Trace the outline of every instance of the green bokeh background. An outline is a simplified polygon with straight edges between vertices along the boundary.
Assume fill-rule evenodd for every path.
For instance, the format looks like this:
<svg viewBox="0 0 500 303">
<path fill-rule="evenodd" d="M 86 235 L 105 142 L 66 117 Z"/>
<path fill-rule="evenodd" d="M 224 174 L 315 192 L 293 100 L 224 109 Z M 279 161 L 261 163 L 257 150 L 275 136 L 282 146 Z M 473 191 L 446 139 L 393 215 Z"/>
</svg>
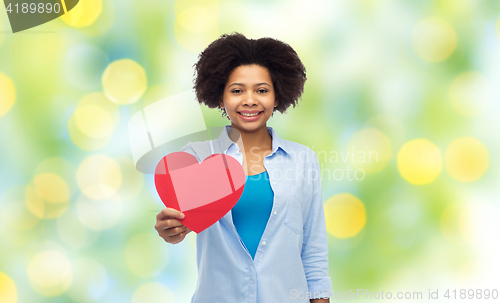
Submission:
<svg viewBox="0 0 500 303">
<path fill-rule="evenodd" d="M 188 302 L 196 285 L 195 234 L 191 233 L 180 245 L 165 244 L 155 230 L 156 214 L 164 207 L 155 190 L 152 176 L 139 173 L 133 166 L 127 127 L 130 117 L 146 106 L 164 98 L 191 89 L 195 62 L 200 52 L 221 34 L 239 31 L 249 38 L 272 37 L 287 42 L 296 50 L 306 67 L 308 80 L 300 104 L 283 115 L 276 113 L 268 123 L 283 138 L 303 144 L 317 151 L 345 153 L 350 150 L 348 142 L 355 133 L 366 128 L 375 128 L 390 140 L 390 157 L 381 170 L 367 174 L 362 180 L 322 178 L 324 202 L 338 194 L 350 193 L 362 202 L 366 211 L 366 222 L 353 237 L 339 238 L 329 232 L 329 271 L 334 292 L 362 289 L 374 292 L 422 292 L 425 300 L 429 290 L 439 289 L 441 301 L 450 302 L 441 295 L 448 289 L 497 289 L 500 281 L 500 228 L 499 151 L 500 11 L 500 1 L 461 0 L 409 1 L 384 0 L 244 1 L 191 0 L 181 1 L 102 1 L 102 11 L 91 25 L 75 28 L 59 18 L 28 31 L 12 34 L 6 12 L 0 12 L 0 72 L 15 84 L 15 103 L 0 120 L 0 298 L 10 302 Z M 147 76 L 147 90 L 136 103 L 118 106 L 119 120 L 111 133 L 98 148 L 82 149 L 70 136 L 68 124 L 80 100 L 89 94 L 103 92 L 101 78 L 109 63 L 128 58 L 142 66 Z M 437 177 L 427 184 L 416 185 L 402 177 L 398 165 L 398 153 L 406 142 L 426 138 L 439 149 L 444 166 Z M 468 183 L 456 179 L 445 166 L 447 149 L 453 141 L 464 137 L 474 137 L 488 150 L 487 169 L 477 180 Z M 88 198 L 76 174 L 88 158 L 103 155 L 118 166 L 121 181 L 111 198 L 101 199 Z M 445 21 L 456 35 L 456 45 L 444 59 L 434 62 L 418 53 L 419 41 L 440 46 L 442 41 L 418 37 L 419 24 L 430 17 Z M 465 114 L 452 105 L 450 87 L 459 74 L 477 72 L 490 82 L 489 103 L 471 93 L 468 105 L 479 108 L 477 113 Z M 44 196 L 34 188 L 34 178 L 45 172 L 57 173 L 69 186 L 69 199 L 58 204 L 38 199 L 34 208 L 32 195 Z M 218 127 L 228 124 L 218 111 L 201 106 L 207 127 Z M 322 169 L 344 169 L 350 164 L 319 157 Z M 81 0 L 79 4 L 91 9 L 100 1 Z M 484 160 L 470 155 L 471 167 Z M 0 108 L 7 97 L 0 85 Z M 41 204 L 45 208 L 40 212 L 52 217 L 39 218 Z M 376 302 L 363 297 L 355 301 Z"/>
</svg>

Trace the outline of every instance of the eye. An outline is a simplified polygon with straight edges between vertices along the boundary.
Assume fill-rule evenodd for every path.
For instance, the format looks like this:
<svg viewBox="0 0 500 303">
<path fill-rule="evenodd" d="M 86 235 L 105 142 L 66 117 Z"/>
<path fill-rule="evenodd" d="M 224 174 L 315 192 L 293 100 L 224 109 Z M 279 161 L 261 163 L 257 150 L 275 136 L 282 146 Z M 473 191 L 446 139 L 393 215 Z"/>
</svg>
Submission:
<svg viewBox="0 0 500 303">
<path fill-rule="evenodd" d="M 262 89 L 264 88 L 260 89 L 259 88 L 258 92 L 262 93 L 266 93 L 269 91 L 266 89 Z"/>
<path fill-rule="evenodd" d="M 239 89 L 235 89 L 230 92 L 234 93 L 239 93 L 242 91 Z"/>
</svg>

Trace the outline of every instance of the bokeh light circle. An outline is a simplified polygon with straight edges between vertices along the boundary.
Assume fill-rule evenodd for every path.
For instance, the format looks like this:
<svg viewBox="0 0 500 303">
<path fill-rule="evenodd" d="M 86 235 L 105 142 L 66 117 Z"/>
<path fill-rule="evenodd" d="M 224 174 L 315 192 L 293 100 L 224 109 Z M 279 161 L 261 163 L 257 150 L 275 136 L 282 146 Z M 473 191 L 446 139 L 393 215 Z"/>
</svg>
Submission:
<svg viewBox="0 0 500 303">
<path fill-rule="evenodd" d="M 128 104 L 137 102 L 147 89 L 147 79 L 146 74 L 141 65 L 130 59 L 121 59 L 113 62 L 107 67 L 102 76 L 102 82 L 104 93 L 112 100 L 118 104 Z"/>
<path fill-rule="evenodd" d="M 87 228 L 84 223 L 82 223 L 77 214 L 73 209 L 70 209 L 57 219 L 57 231 L 59 236 L 65 244 L 72 248 L 76 249 L 80 249 L 88 247 L 92 245 L 97 239 L 100 233 L 91 230 Z"/>
<path fill-rule="evenodd" d="M 102 0 L 83 0 L 78 3 L 75 7 L 65 14 L 60 17 L 66 24 L 76 28 L 86 27 L 94 23 L 100 15 L 102 11 Z"/>
<path fill-rule="evenodd" d="M 347 144 L 347 150 L 346 154 L 351 163 L 355 168 L 362 169 L 367 173 L 374 173 L 382 170 L 387 164 L 391 158 L 392 154 L 390 139 L 382 132 L 374 128 L 363 128 L 351 137 Z"/>
<path fill-rule="evenodd" d="M 413 33 L 413 45 L 416 52 L 423 60 L 430 62 L 439 62 L 445 60 L 455 51 L 457 44 L 457 37 L 454 28 L 445 20 L 435 17 L 427 18 L 419 22 L 416 26 Z"/>
<path fill-rule="evenodd" d="M 43 219 L 50 219 L 60 217 L 67 209 L 70 203 L 72 194 L 77 189 L 75 174 L 76 170 L 72 163 L 61 157 L 52 157 L 44 160 L 39 164 L 35 170 L 34 177 L 31 183 L 25 188 L 26 204 L 31 213 L 37 217 Z"/>
<path fill-rule="evenodd" d="M 455 78 L 450 86 L 449 93 L 450 103 L 456 111 L 465 116 L 476 116 L 485 112 L 485 111 L 493 101 L 494 97 L 494 91 L 492 83 L 484 76 L 476 72 L 468 72 L 459 75 Z"/>
<path fill-rule="evenodd" d="M 462 182 L 470 182 L 475 181 L 482 177 L 488 168 L 489 164 L 489 155 L 487 147 L 477 139 L 473 137 L 464 137 L 455 140 L 449 145 L 445 153 L 445 165 L 448 172 L 455 179 Z"/>
<path fill-rule="evenodd" d="M 100 138 L 110 136 L 114 130 L 114 126 L 112 121 L 111 116 L 106 110 L 99 106 L 91 104 L 85 106 L 81 106 L 76 109 L 74 113 L 76 126 L 80 129 L 82 133 L 89 137 L 94 138 Z"/>
<path fill-rule="evenodd" d="M 99 200 L 109 198 L 113 196 L 121 185 L 122 181 L 122 173 L 119 165 L 115 160 L 106 155 L 93 155 L 84 159 L 77 170 L 77 182 L 82 192 L 91 199 Z"/>
<path fill-rule="evenodd" d="M 176 19 L 174 25 L 174 32 L 177 42 L 185 49 L 192 52 L 198 52 L 202 50 L 211 42 L 216 39 L 218 35 L 217 14 L 206 5 L 201 6 L 193 6 L 187 7 L 179 11 L 176 15 Z"/>
<path fill-rule="evenodd" d="M 151 303 L 164 303 L 166 302 L 171 303 L 176 303 L 175 298 L 171 290 L 164 285 L 160 283 L 156 282 L 144 284 L 137 288 L 132 297 L 131 303 L 142 303 L 146 302 Z"/>
<path fill-rule="evenodd" d="M 115 130 L 120 118 L 119 113 L 119 107 L 103 93 L 92 93 L 83 97 L 78 104 L 68 123 L 68 128 L 71 140 L 79 147 L 85 150 L 95 150 L 104 147 L 109 141 Z"/>
<path fill-rule="evenodd" d="M 324 205 L 326 225 L 327 232 L 333 236 L 339 238 L 349 238 L 357 235 L 366 224 L 366 211 L 363 203 L 358 198 L 351 194 L 347 193 L 338 194 L 331 197 L 326 201 Z"/>
<path fill-rule="evenodd" d="M 0 117 L 6 115 L 10 110 L 14 104 L 16 99 L 16 93 L 14 83 L 8 76 L 0 72 Z"/>
<path fill-rule="evenodd" d="M 93 302 L 99 300 L 105 292 L 108 286 L 108 276 L 104 267 L 99 263 L 93 259 L 88 257 L 84 257 L 73 261 L 73 278 L 76 283 L 72 283 L 66 293 L 76 302 Z"/>
<path fill-rule="evenodd" d="M 72 282 L 72 270 L 71 263 L 65 255 L 59 251 L 55 250 L 47 250 L 38 253 L 31 259 L 27 267 L 28 276 L 31 284 L 34 289 L 43 296 L 56 296 L 60 295 L 66 291 Z"/>
<path fill-rule="evenodd" d="M 2 272 L 0 272 L 0 302 L 5 303 L 17 303 L 18 298 L 17 291 L 16 283 L 7 275 Z"/>
<path fill-rule="evenodd" d="M 436 179 L 442 169 L 442 157 L 439 148 L 427 139 L 415 139 L 404 144 L 400 150 L 397 157 L 397 162 L 399 171 L 402 177 L 409 182 L 415 185 L 429 184 Z"/>
<path fill-rule="evenodd" d="M 102 200 L 93 200 L 82 194 L 77 200 L 76 204 L 77 214 L 81 222 L 90 229 L 97 231 L 108 229 L 116 225 L 123 213 L 123 204 L 115 197 Z"/>
<path fill-rule="evenodd" d="M 133 236 L 127 243 L 124 252 L 125 261 L 131 272 L 140 277 L 152 277 L 161 273 L 166 266 L 168 261 L 168 247 L 161 238 L 154 234 L 150 233 L 144 233 Z"/>
<path fill-rule="evenodd" d="M 63 203 L 69 200 L 71 195 L 69 187 L 65 180 L 56 174 L 52 173 L 42 173 L 34 177 L 33 181 L 35 188 L 42 199 L 52 203 Z"/>
</svg>

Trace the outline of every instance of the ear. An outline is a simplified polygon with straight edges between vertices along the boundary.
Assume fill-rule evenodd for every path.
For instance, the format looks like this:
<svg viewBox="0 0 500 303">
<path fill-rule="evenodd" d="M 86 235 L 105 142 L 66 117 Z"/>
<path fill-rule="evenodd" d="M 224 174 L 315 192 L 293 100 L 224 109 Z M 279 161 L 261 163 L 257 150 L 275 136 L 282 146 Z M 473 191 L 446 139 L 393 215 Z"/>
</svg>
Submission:
<svg viewBox="0 0 500 303">
<path fill-rule="evenodd" d="M 279 103 L 277 98 L 276 100 L 275 98 L 274 107 L 277 107 Z"/>
<path fill-rule="evenodd" d="M 221 98 L 219 102 L 220 107 L 223 108 L 224 108 L 224 104 L 222 98 Z"/>
</svg>

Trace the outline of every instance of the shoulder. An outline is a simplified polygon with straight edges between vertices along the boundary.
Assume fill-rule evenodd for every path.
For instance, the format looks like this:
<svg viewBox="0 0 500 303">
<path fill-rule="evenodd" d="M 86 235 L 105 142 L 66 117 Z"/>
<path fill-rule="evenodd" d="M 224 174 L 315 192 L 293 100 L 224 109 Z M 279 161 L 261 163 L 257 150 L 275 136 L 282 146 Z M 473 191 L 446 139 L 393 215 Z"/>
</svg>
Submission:
<svg viewBox="0 0 500 303">
<path fill-rule="evenodd" d="M 293 141 L 282 139 L 281 140 L 283 141 L 286 151 L 291 158 L 296 161 L 298 160 L 312 163 L 317 162 L 317 158 L 315 153 L 311 148 L 307 146 Z"/>
</svg>

